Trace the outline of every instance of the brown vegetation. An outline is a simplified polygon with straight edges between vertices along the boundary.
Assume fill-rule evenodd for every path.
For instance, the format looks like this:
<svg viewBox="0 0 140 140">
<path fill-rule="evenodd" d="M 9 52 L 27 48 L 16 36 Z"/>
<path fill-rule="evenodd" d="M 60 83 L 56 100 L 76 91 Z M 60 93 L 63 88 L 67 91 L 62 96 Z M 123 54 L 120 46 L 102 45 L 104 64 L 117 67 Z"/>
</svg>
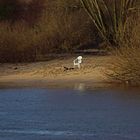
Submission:
<svg viewBox="0 0 140 140">
<path fill-rule="evenodd" d="M 11 0 L 13 1 L 5 0 L 1 0 L 0 3 L 0 62 L 19 62 L 36 61 L 40 57 L 45 56 L 52 53 L 59 53 L 72 52 L 81 46 L 93 43 L 93 42 L 98 40 L 97 29 L 101 36 L 102 40 L 105 40 L 107 44 L 117 47 L 112 50 L 113 57 L 108 63 L 109 65 L 107 74 L 110 78 L 129 84 L 137 85 L 140 84 L 140 46 L 140 24 L 139 26 L 140 18 L 139 14 L 136 9 L 139 9 L 139 5 L 138 0 L 119 0 L 119 2 L 116 0 L 113 1 L 109 0 L 80 0 L 83 4 L 84 8 L 82 6 L 79 0 Z M 85 8 L 90 16 L 88 17 L 84 9 Z"/>
<path fill-rule="evenodd" d="M 36 35 L 35 30 L 30 29 L 24 26 L 23 23 L 19 23 L 10 27 L 9 23 L 1 23 L 0 26 L 0 61 L 3 62 L 14 62 L 21 61 L 19 62 L 26 61 L 31 61 L 35 60 L 36 52 L 36 47 L 35 45 L 37 44 L 38 40 L 39 39 L 37 33 Z"/>
<path fill-rule="evenodd" d="M 109 77 L 124 83 L 131 85 L 140 85 L 140 26 L 139 21 L 140 23 L 140 17 L 136 17 L 136 19 L 133 18 L 129 23 L 126 33 L 126 38 L 122 41 L 121 42 L 121 48 L 114 49 L 112 53 L 114 57 L 109 62 L 109 70 L 107 73 Z"/>
<path fill-rule="evenodd" d="M 46 55 L 49 53 L 55 53 L 72 52 L 78 47 L 82 45 L 87 44 L 94 41 L 94 34 L 93 26 L 89 19 L 81 7 L 80 3 L 76 0 L 71 1 L 67 0 L 57 0 L 53 1 L 47 0 L 40 0 L 22 1 L 13 0 L 15 1 L 14 5 L 16 10 L 8 17 L 4 17 L 7 19 L 1 19 L 0 26 L 0 62 L 29 61 L 35 61 L 39 55 Z M 21 7 L 20 11 L 17 6 L 16 8 L 15 2 Z M 18 17 L 16 20 L 12 15 Z M 11 21 L 12 18 L 12 23 Z"/>
<path fill-rule="evenodd" d="M 112 46 L 117 46 L 119 45 L 119 41 L 125 36 L 125 26 L 129 17 L 136 12 L 137 6 L 137 1 L 139 0 L 80 0 L 85 10 L 93 22 L 95 26 L 99 32 L 102 39 L 105 40 L 106 43 Z"/>
</svg>

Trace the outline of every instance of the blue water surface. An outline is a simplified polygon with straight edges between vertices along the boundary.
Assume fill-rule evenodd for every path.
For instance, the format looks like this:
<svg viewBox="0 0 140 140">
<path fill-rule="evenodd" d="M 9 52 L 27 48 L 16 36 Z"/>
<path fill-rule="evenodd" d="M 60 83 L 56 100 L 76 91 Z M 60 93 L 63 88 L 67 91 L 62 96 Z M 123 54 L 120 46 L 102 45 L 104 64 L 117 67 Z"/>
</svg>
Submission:
<svg viewBox="0 0 140 140">
<path fill-rule="evenodd" d="M 70 89 L 45 89 L 33 88 L 27 89 L 21 88 L 19 89 L 0 89 L 0 140 L 140 140 L 140 95 L 137 90 L 137 92 L 129 91 L 129 92 L 121 90 L 116 91 L 107 89 L 89 90 L 82 91 Z"/>
</svg>

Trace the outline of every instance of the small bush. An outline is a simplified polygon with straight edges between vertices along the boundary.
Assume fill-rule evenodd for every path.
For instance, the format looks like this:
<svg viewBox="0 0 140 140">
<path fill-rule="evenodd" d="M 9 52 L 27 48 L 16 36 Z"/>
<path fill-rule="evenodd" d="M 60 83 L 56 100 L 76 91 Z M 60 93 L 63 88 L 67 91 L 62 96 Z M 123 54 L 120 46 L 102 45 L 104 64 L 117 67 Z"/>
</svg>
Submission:
<svg viewBox="0 0 140 140">
<path fill-rule="evenodd" d="M 139 21 L 140 23 L 140 17 L 135 20 L 133 18 L 133 21 L 129 22 L 129 27 L 126 33 L 126 37 L 123 41 L 122 40 L 120 46 L 122 47 L 120 48 L 116 48 L 114 51 L 113 49 L 113 54 L 114 56 L 109 63 L 109 73 L 108 75 L 109 77 L 122 82 L 133 85 L 140 85 L 140 26 Z"/>
</svg>

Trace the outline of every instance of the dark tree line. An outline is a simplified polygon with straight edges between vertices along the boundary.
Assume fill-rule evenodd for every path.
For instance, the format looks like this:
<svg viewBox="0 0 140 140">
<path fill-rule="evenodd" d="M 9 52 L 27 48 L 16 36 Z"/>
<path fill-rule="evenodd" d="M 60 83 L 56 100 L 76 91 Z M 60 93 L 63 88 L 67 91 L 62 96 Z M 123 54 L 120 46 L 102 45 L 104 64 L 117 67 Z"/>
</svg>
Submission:
<svg viewBox="0 0 140 140">
<path fill-rule="evenodd" d="M 23 20 L 30 24 L 32 24 L 38 20 L 41 15 L 43 10 L 44 10 L 45 6 L 44 7 L 45 0 L 34 0 L 27 2 L 23 0 L 24 1 L 14 0 L 0 0 L 0 21 L 4 21 L 7 20 L 12 22 L 12 23 L 19 20 Z"/>
</svg>

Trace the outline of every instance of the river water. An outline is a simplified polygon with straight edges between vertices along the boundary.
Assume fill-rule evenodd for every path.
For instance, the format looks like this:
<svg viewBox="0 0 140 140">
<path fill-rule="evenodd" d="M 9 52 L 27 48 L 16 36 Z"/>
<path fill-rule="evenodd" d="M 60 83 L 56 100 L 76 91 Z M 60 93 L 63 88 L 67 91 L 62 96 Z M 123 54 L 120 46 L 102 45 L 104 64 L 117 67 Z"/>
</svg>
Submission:
<svg viewBox="0 0 140 140">
<path fill-rule="evenodd" d="M 78 90 L 74 89 L 57 89 L 35 88 L 13 88 L 9 89 L 0 89 L 0 140 L 140 140 L 140 96 L 139 91 L 131 91 L 107 89 Z"/>
</svg>

